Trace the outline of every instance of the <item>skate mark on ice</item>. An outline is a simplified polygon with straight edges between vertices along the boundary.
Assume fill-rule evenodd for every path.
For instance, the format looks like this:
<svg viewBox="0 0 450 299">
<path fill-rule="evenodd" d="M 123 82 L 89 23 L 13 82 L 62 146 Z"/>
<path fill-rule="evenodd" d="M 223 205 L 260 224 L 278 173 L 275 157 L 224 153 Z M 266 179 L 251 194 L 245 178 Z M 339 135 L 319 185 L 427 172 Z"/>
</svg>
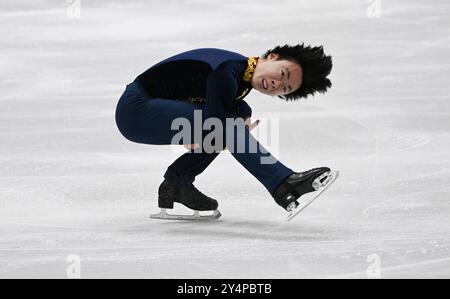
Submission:
<svg viewBox="0 0 450 299">
<path fill-rule="evenodd" d="M 387 195 L 380 186 L 377 182 L 377 178 L 379 173 L 380 156 L 383 155 L 397 154 L 403 152 L 419 148 L 431 142 L 429 138 L 422 136 L 417 141 L 411 145 L 406 147 L 381 153 L 380 149 L 381 147 L 380 137 L 375 130 L 359 121 L 347 116 L 342 117 L 354 123 L 359 125 L 367 130 L 373 136 L 374 144 L 374 153 L 370 155 L 365 155 L 365 157 L 374 157 L 372 168 L 372 173 L 371 180 L 374 191 L 378 198 L 387 198 L 380 202 L 378 201 L 363 210 L 362 213 L 365 217 L 370 216 L 368 211 L 380 205 L 394 200 L 398 195 L 394 197 Z M 358 157 L 359 159 L 363 157 Z"/>
<path fill-rule="evenodd" d="M 378 202 L 365 208 L 361 213 L 365 216 L 369 216 L 378 213 L 371 213 L 370 210 L 377 209 L 390 206 L 387 203 L 395 201 L 400 198 L 404 198 L 408 199 L 410 197 L 417 195 L 431 193 L 437 193 L 450 189 L 450 185 L 442 188 L 430 190 L 425 190 L 413 192 L 399 194 L 391 196 L 387 196 L 387 199 Z M 428 177 L 426 176 L 417 176 L 417 178 Z M 439 173 L 436 173 L 429 175 L 432 176 L 436 174 L 441 174 Z M 410 181 L 414 181 L 413 179 L 411 180 L 407 180 Z M 445 170 L 444 173 L 448 173 Z"/>
</svg>

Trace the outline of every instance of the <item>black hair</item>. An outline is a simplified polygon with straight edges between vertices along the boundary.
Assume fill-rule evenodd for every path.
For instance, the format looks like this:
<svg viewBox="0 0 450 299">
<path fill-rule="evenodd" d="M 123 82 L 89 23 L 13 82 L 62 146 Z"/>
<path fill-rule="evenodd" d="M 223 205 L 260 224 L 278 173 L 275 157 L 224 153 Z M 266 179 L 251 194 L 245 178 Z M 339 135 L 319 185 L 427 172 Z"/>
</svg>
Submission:
<svg viewBox="0 0 450 299">
<path fill-rule="evenodd" d="M 332 67 L 332 57 L 324 54 L 323 46 L 316 47 L 306 46 L 303 43 L 293 46 L 286 45 L 282 46 L 278 46 L 273 49 L 267 51 L 263 56 L 265 59 L 270 53 L 278 54 L 277 60 L 288 60 L 299 64 L 303 71 L 303 81 L 300 88 L 288 94 L 277 96 L 287 101 L 293 101 L 302 98 L 307 98 L 308 95 L 313 95 L 317 92 L 321 93 L 325 93 L 332 85 L 331 81 L 326 77 L 330 74 Z"/>
</svg>

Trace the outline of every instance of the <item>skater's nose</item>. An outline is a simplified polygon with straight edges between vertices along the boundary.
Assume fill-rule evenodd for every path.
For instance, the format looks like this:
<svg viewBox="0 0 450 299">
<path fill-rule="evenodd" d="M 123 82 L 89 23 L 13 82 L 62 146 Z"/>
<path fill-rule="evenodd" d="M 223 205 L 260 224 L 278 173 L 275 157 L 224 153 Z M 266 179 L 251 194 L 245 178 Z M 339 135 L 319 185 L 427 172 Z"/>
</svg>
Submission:
<svg viewBox="0 0 450 299">
<path fill-rule="evenodd" d="M 280 90 L 281 85 L 282 87 L 283 82 L 278 80 L 274 80 L 276 79 L 272 80 L 272 89 L 277 90 L 277 91 Z"/>
</svg>

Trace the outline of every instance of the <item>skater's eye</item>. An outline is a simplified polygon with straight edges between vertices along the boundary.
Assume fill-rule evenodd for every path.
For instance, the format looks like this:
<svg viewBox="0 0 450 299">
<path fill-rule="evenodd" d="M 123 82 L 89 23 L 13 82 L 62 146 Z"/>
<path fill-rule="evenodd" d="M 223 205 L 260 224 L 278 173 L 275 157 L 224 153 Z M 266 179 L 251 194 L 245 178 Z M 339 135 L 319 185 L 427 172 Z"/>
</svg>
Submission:
<svg viewBox="0 0 450 299">
<path fill-rule="evenodd" d="M 282 77 L 285 77 L 286 72 L 287 74 L 287 80 L 289 80 L 290 76 L 290 75 L 289 71 L 285 72 L 284 70 L 281 70 L 281 73 Z M 289 84 L 288 88 L 284 87 L 283 90 L 285 93 L 293 91 L 292 90 L 292 88 Z"/>
</svg>

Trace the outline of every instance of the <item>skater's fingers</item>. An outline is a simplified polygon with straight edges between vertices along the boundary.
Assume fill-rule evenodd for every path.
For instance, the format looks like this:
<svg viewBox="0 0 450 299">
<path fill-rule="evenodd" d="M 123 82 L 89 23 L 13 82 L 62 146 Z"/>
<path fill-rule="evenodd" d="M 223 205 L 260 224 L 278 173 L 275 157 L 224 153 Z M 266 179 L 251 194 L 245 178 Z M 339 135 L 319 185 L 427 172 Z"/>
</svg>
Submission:
<svg viewBox="0 0 450 299">
<path fill-rule="evenodd" d="M 259 125 L 260 121 L 259 119 L 254 122 L 249 126 L 249 130 L 251 130 L 255 128 L 255 127 Z"/>
<path fill-rule="evenodd" d="M 199 144 L 188 144 L 186 145 L 182 145 L 187 149 L 195 149 L 199 147 Z"/>
<path fill-rule="evenodd" d="M 249 128 L 249 130 L 251 130 L 257 126 L 260 122 L 260 121 L 258 118 L 253 124 L 251 118 L 251 117 L 247 117 L 249 118 L 246 118 L 244 123 L 247 128 Z"/>
<path fill-rule="evenodd" d="M 246 118 L 244 122 L 245 126 L 249 127 L 251 124 L 251 117 L 247 117 L 249 118 Z"/>
</svg>

